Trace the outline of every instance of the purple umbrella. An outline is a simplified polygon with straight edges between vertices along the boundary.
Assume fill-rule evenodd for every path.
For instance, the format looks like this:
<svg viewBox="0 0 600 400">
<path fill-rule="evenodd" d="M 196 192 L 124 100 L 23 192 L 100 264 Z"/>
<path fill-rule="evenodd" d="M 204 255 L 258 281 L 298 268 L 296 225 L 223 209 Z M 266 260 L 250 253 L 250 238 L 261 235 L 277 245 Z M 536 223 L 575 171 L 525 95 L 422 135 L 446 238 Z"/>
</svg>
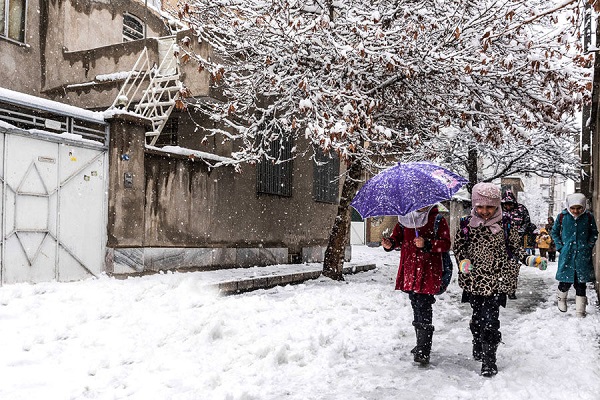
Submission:
<svg viewBox="0 0 600 400">
<path fill-rule="evenodd" d="M 405 215 L 412 211 L 434 204 L 440 201 L 450 199 L 468 180 L 440 166 L 426 162 L 413 162 L 409 163 L 399 163 L 395 166 L 381 172 L 366 182 L 355 196 L 351 204 L 363 218 L 376 216 L 397 215 Z"/>
</svg>

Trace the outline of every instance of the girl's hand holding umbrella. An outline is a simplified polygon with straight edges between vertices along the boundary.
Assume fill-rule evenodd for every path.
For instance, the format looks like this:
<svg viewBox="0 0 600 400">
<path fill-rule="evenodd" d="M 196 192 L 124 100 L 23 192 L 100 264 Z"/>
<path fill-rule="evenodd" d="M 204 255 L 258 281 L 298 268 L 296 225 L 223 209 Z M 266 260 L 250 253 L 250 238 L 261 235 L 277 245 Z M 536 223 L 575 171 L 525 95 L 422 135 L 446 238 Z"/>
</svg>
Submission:
<svg viewBox="0 0 600 400">
<path fill-rule="evenodd" d="M 414 243 L 417 248 L 423 248 L 425 246 L 425 242 L 424 238 L 420 237 L 416 237 L 414 240 Z"/>
<path fill-rule="evenodd" d="M 382 242 L 381 242 L 384 249 L 389 250 L 391 249 L 393 245 L 391 240 L 388 238 L 384 237 L 383 239 L 382 237 Z"/>
</svg>

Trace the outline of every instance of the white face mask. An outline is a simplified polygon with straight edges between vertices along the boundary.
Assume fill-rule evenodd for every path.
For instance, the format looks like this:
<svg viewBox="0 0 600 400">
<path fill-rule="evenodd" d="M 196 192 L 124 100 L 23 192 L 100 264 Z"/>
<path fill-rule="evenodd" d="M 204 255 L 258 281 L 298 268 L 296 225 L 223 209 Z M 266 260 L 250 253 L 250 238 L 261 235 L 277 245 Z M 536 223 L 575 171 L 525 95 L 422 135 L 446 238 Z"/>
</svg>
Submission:
<svg viewBox="0 0 600 400">
<path fill-rule="evenodd" d="M 418 228 L 423 226 L 427 224 L 428 216 L 430 211 L 433 206 L 429 206 L 426 210 L 422 211 L 417 210 L 409 213 L 403 216 L 398 216 L 398 220 L 401 225 L 408 228 Z"/>
</svg>

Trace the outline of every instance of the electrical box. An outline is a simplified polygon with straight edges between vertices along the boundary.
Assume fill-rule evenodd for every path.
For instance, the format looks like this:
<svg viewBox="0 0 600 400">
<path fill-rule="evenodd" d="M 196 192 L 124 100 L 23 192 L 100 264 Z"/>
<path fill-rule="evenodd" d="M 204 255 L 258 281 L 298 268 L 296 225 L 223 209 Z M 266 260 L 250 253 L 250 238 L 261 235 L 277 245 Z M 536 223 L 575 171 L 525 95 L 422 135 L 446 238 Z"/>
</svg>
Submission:
<svg viewBox="0 0 600 400">
<path fill-rule="evenodd" d="M 125 172 L 124 175 L 124 187 L 127 188 L 132 188 L 133 186 L 133 174 L 129 172 Z"/>
</svg>

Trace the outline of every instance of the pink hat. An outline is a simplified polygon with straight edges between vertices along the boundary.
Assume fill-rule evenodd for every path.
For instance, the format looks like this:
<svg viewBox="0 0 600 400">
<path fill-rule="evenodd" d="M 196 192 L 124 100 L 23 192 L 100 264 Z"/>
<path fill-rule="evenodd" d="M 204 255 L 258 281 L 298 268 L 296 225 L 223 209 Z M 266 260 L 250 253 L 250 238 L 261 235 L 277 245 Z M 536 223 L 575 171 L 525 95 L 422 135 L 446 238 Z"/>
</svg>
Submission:
<svg viewBox="0 0 600 400">
<path fill-rule="evenodd" d="M 501 193 L 500 188 L 496 185 L 491 183 L 483 182 L 477 184 L 473 186 L 471 198 L 473 207 L 478 206 L 491 206 L 500 207 L 501 203 Z"/>
</svg>

